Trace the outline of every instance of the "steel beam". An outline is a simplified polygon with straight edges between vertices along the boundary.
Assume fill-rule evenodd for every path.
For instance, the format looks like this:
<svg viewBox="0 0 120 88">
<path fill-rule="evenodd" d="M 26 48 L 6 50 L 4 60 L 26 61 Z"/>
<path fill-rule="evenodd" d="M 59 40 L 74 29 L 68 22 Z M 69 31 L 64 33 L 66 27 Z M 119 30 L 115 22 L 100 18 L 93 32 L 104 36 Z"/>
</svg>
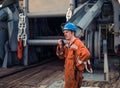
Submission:
<svg viewBox="0 0 120 88">
<path fill-rule="evenodd" d="M 70 21 L 71 22 L 72 22 L 78 26 L 80 28 L 84 30 L 86 30 L 86 29 L 90 24 L 95 17 L 101 12 L 101 8 L 103 4 L 103 0 L 98 0 L 94 5 L 94 2 L 92 6 L 90 3 L 87 3 L 87 6 L 86 4 L 81 8 L 79 9 L 75 15 L 74 14 Z M 81 30 L 79 29 L 77 29 L 76 36 L 80 37 L 78 36 L 80 36 Z"/>
<path fill-rule="evenodd" d="M 75 24 L 77 24 L 86 13 L 86 7 L 88 7 L 88 3 L 89 2 L 85 3 L 84 4 L 79 6 L 79 7 L 74 10 L 74 14 L 73 15 L 70 19 L 69 22 L 71 22 Z"/>
<path fill-rule="evenodd" d="M 101 8 L 103 3 L 103 0 L 99 0 L 92 6 L 93 7 L 88 10 L 88 11 L 83 17 L 77 24 L 77 26 L 81 27 L 82 29 L 86 29 L 88 26 L 97 15 L 101 12 Z"/>
<path fill-rule="evenodd" d="M 116 53 L 116 48 L 115 47 L 117 47 L 120 43 L 120 2 L 119 4 L 117 0 L 112 0 L 113 7 L 114 15 L 114 25 L 115 23 L 114 27 L 113 31 L 114 30 L 114 49 Z"/>
</svg>

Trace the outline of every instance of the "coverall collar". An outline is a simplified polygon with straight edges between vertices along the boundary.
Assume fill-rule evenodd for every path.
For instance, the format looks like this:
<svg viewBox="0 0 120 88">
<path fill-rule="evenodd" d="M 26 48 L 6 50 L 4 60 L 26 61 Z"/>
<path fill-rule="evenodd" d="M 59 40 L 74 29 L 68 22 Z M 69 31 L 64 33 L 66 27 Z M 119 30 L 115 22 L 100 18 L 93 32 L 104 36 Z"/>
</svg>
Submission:
<svg viewBox="0 0 120 88">
<path fill-rule="evenodd" d="M 70 48 L 70 46 L 74 43 L 77 38 L 75 38 L 71 41 L 68 41 L 67 45 L 66 43 L 66 47 Z"/>
</svg>

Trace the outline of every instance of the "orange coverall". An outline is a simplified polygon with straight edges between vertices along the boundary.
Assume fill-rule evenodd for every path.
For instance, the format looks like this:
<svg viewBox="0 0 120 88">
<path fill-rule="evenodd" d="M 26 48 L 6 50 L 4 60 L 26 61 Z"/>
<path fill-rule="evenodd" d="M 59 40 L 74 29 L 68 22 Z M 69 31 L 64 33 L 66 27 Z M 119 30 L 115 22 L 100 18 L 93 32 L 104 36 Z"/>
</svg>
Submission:
<svg viewBox="0 0 120 88">
<path fill-rule="evenodd" d="M 70 44 L 71 45 L 67 44 L 65 45 L 61 48 L 60 49 L 58 44 L 56 51 L 57 56 L 61 59 L 64 59 L 65 57 L 65 63 L 64 68 L 65 66 L 64 74 L 64 78 L 65 84 L 64 88 L 80 88 L 82 83 L 82 72 L 83 72 L 85 67 L 84 64 L 80 64 L 76 61 L 79 61 L 76 59 L 78 59 L 83 62 L 87 61 L 89 59 L 90 55 L 89 51 L 88 50 L 82 42 L 77 38 Z M 77 69 L 78 69 L 76 77 L 76 81 L 74 78 L 74 65 L 76 65 Z"/>
</svg>

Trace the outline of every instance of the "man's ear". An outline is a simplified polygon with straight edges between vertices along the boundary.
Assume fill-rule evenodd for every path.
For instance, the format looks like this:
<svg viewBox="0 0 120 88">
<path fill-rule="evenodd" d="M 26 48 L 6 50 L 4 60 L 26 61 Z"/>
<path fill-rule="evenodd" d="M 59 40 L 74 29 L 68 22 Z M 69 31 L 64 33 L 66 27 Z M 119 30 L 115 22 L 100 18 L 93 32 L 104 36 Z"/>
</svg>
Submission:
<svg viewBox="0 0 120 88">
<path fill-rule="evenodd" d="M 75 35 L 75 32 L 71 31 L 72 34 Z"/>
</svg>

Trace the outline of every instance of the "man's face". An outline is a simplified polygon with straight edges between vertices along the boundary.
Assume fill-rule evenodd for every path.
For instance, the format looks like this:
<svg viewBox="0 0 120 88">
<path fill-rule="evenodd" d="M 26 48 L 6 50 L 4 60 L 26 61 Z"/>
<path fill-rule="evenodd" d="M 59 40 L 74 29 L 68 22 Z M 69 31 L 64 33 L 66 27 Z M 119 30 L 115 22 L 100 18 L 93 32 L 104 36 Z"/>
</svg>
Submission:
<svg viewBox="0 0 120 88">
<path fill-rule="evenodd" d="M 74 36 L 74 32 L 67 30 L 65 30 L 63 31 L 65 39 L 69 40 Z"/>
</svg>

